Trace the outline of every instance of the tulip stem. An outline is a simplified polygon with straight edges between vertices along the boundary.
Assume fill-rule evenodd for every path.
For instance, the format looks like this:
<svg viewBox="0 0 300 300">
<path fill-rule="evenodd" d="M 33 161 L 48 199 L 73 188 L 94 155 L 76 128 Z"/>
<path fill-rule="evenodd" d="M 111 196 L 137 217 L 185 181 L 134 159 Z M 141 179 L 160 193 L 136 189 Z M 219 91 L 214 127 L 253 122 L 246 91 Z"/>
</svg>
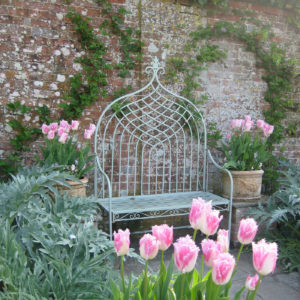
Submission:
<svg viewBox="0 0 300 300">
<path fill-rule="evenodd" d="M 194 229 L 193 238 L 194 242 L 195 241 L 197 232 L 197 229 Z"/>
<path fill-rule="evenodd" d="M 121 270 L 122 284 L 123 292 L 125 295 L 125 286 L 124 271 L 124 267 L 123 256 L 121 256 Z"/>
<path fill-rule="evenodd" d="M 180 299 L 181 300 L 185 299 L 183 298 L 184 294 L 184 289 L 185 281 L 186 273 L 184 273 L 183 276 L 181 284 L 181 288 Z"/>
<path fill-rule="evenodd" d="M 161 251 L 161 268 L 163 264 L 164 251 Z"/>
<path fill-rule="evenodd" d="M 258 282 L 254 291 L 253 300 L 255 299 L 257 291 L 262 280 L 263 274 L 262 276 L 260 273 Z"/>
<path fill-rule="evenodd" d="M 203 274 L 204 260 L 204 255 L 202 254 L 201 260 L 200 275 L 200 279 L 202 282 Z"/>
<path fill-rule="evenodd" d="M 246 300 L 249 300 L 250 290 L 248 290 Z"/>
<path fill-rule="evenodd" d="M 147 275 L 148 269 L 147 271 L 148 267 L 148 260 L 146 260 L 145 265 L 145 270 L 144 285 L 144 299 L 147 300 L 147 285 L 148 287 L 147 279 Z"/>
<path fill-rule="evenodd" d="M 237 265 L 239 261 L 240 256 L 242 252 L 244 245 L 245 244 L 241 244 L 237 257 L 236 262 L 236 268 L 237 266 Z"/>
</svg>

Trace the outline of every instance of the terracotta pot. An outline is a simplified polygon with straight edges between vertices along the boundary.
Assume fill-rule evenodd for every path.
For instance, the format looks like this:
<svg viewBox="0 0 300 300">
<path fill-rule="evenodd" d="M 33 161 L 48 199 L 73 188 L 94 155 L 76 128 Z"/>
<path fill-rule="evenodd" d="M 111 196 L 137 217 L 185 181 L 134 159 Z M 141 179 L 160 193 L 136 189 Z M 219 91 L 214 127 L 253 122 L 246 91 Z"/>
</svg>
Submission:
<svg viewBox="0 0 300 300">
<path fill-rule="evenodd" d="M 88 178 L 87 177 L 83 177 L 85 178 L 80 179 L 80 183 L 76 181 L 67 180 L 67 182 L 71 187 L 71 189 L 68 188 L 63 186 L 58 186 L 58 190 L 61 191 L 65 192 L 71 195 L 72 196 L 79 196 L 86 197 L 86 186 L 88 182 Z"/>
<path fill-rule="evenodd" d="M 262 177 L 264 172 L 263 170 L 256 170 L 254 171 L 230 171 L 233 179 L 233 200 L 236 202 L 253 202 L 259 200 L 261 196 Z M 222 177 L 223 189 L 222 196 L 229 199 L 230 191 L 230 179 L 228 175 L 225 171 L 222 171 Z"/>
</svg>

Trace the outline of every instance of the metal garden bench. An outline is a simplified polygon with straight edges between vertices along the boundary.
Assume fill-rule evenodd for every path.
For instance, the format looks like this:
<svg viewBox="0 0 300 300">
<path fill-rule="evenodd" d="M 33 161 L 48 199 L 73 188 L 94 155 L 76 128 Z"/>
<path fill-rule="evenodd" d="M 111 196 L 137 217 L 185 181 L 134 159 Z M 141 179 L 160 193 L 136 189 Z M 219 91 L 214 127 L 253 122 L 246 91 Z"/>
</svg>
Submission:
<svg viewBox="0 0 300 300">
<path fill-rule="evenodd" d="M 155 56 L 151 66 L 146 68 L 146 74 L 152 73 L 152 77 L 149 83 L 139 90 L 116 99 L 104 109 L 97 123 L 94 143 L 96 158 L 96 165 L 94 177 L 94 193 L 96 197 L 101 198 L 101 206 L 108 213 L 110 238 L 112 238 L 112 224 L 116 222 L 187 215 L 191 206 L 192 199 L 200 197 L 206 200 L 212 200 L 213 205 L 219 209 L 228 210 L 228 228 L 231 229 L 232 199 L 233 184 L 231 174 L 227 171 L 231 179 L 231 192 L 230 199 L 223 198 L 208 191 L 208 160 L 210 159 L 217 168 L 224 169 L 213 160 L 210 152 L 207 148 L 207 138 L 205 121 L 197 107 L 189 100 L 175 94 L 166 88 L 160 81 L 159 76 L 165 72 Z"/>
</svg>

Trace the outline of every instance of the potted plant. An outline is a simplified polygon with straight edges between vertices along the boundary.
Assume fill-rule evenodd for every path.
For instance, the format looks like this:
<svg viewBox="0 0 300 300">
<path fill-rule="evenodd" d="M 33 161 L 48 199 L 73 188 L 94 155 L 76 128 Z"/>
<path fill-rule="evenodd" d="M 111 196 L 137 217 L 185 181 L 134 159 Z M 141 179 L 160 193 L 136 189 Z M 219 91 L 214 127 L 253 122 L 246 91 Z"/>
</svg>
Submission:
<svg viewBox="0 0 300 300">
<path fill-rule="evenodd" d="M 224 168 L 226 168 L 230 171 L 233 178 L 234 186 L 233 199 L 239 201 L 254 201 L 260 199 L 261 193 L 262 177 L 264 172 L 262 169 L 263 163 L 270 159 L 271 155 L 267 149 L 267 139 L 272 133 L 275 127 L 262 120 L 258 120 L 255 128 L 250 116 L 246 116 L 245 119 L 235 119 L 231 121 L 232 135 L 228 134 L 226 139 L 222 144 L 222 149 L 225 155 L 225 161 Z M 222 173 L 223 189 L 223 197 L 229 197 L 230 191 L 229 176 L 224 172 Z"/>
<path fill-rule="evenodd" d="M 45 146 L 41 148 L 42 158 L 37 157 L 37 160 L 40 165 L 56 166 L 61 171 L 69 173 L 79 180 L 77 181 L 68 181 L 72 188 L 69 192 L 65 187 L 61 188 L 74 195 L 86 196 L 86 185 L 88 182 L 88 178 L 84 176 L 88 173 L 87 172 L 94 168 L 94 165 L 87 165 L 95 157 L 89 153 L 91 149 L 88 141 L 89 141 L 94 133 L 96 127 L 94 124 L 90 124 L 89 128 L 84 130 L 83 137 L 85 141 L 81 146 L 78 139 L 79 122 L 75 119 L 69 124 L 66 120 L 62 120 L 58 123 L 54 122 L 48 125 L 44 124 L 42 126 L 42 132 L 45 136 Z"/>
</svg>

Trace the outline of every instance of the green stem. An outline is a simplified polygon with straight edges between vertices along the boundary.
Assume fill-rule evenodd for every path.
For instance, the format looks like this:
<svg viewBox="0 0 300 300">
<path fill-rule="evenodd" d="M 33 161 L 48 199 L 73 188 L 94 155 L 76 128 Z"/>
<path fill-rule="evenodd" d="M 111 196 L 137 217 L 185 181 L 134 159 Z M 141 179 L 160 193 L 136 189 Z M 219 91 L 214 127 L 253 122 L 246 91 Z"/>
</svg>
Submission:
<svg viewBox="0 0 300 300">
<path fill-rule="evenodd" d="M 197 229 L 194 229 L 193 238 L 194 242 L 196 237 L 197 231 Z"/>
<path fill-rule="evenodd" d="M 237 267 L 237 265 L 239 261 L 240 256 L 242 252 L 244 246 L 242 243 L 241 245 L 237 256 L 236 263 L 235 267 Z"/>
<path fill-rule="evenodd" d="M 250 299 L 249 298 L 250 292 L 250 290 L 248 290 L 246 300 Z"/>
<path fill-rule="evenodd" d="M 161 267 L 163 264 L 164 251 L 161 251 Z"/>
<path fill-rule="evenodd" d="M 121 256 L 121 272 L 122 284 L 123 292 L 125 295 L 125 286 L 124 271 L 124 267 L 123 256 Z"/>
<path fill-rule="evenodd" d="M 202 254 L 201 260 L 200 275 L 200 281 L 202 281 L 203 275 L 204 260 L 204 255 Z"/>
<path fill-rule="evenodd" d="M 254 294 L 252 299 L 255 300 L 256 294 L 262 279 L 263 275 L 260 274 L 259 277 L 259 279 L 255 289 Z"/>
<path fill-rule="evenodd" d="M 144 299 L 147 300 L 147 285 L 148 287 L 147 279 L 147 275 L 148 269 L 147 271 L 148 267 L 148 260 L 146 260 L 145 265 L 145 271 L 144 286 Z"/>
<path fill-rule="evenodd" d="M 183 298 L 184 296 L 184 287 L 185 283 L 186 273 L 184 273 L 183 276 L 181 284 L 181 288 L 180 299 L 181 300 L 185 299 Z"/>
</svg>

